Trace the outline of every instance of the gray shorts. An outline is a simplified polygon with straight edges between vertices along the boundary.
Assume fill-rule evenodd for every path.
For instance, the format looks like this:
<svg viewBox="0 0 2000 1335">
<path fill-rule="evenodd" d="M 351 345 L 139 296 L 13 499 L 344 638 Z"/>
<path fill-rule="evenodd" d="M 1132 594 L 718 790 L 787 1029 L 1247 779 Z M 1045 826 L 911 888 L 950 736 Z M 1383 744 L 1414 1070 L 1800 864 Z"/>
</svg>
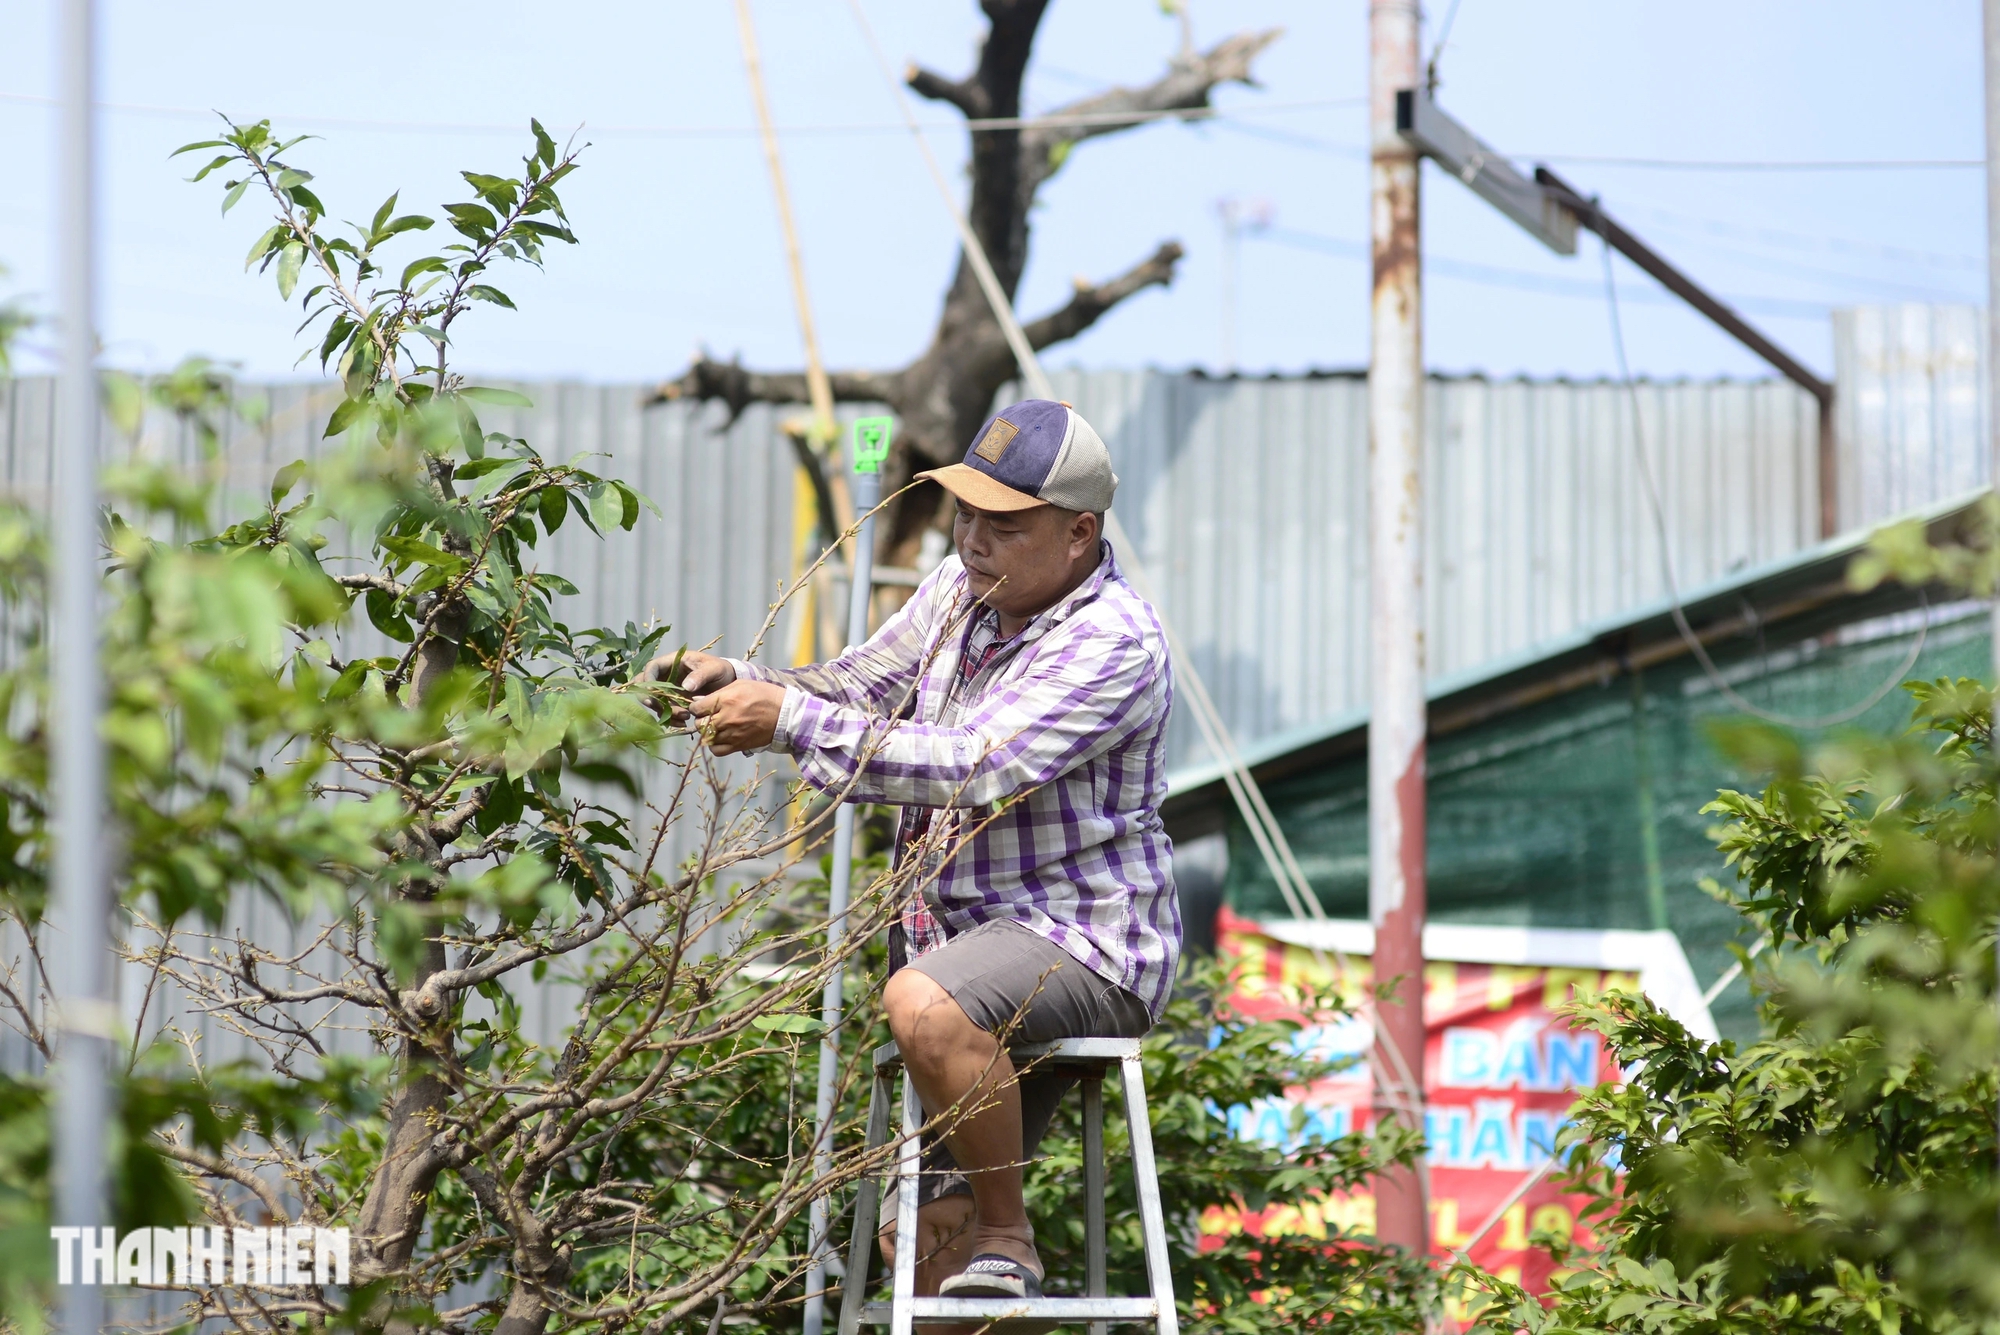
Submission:
<svg viewBox="0 0 2000 1335">
<path fill-rule="evenodd" d="M 1053 943 L 1011 920 L 985 922 L 907 964 L 945 989 L 976 1025 L 1008 1042 L 1044 1042 L 1073 1037 L 1138 1037 L 1151 1027 L 1152 1019 L 1144 1003 L 1122 986 L 1106 981 Z M 1033 1158 L 1064 1095 L 1075 1078 L 1031 1070 L 1020 1076 L 1024 1161 Z M 941 1139 L 926 1137 L 919 1191 L 923 1204 L 945 1195 L 970 1195 L 970 1187 Z"/>
</svg>

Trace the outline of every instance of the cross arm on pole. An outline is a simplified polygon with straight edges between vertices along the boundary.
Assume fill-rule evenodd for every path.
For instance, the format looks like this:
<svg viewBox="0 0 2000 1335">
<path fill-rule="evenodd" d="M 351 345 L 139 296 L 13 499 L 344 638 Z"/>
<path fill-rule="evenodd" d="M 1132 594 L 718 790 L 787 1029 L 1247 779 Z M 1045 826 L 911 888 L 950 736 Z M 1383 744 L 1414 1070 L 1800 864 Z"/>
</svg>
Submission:
<svg viewBox="0 0 2000 1335">
<path fill-rule="evenodd" d="M 1834 426 L 1835 385 L 1819 377 L 1726 304 L 1650 248 L 1610 216 L 1595 197 L 1586 196 L 1544 165 L 1537 165 L 1531 179 L 1438 106 L 1422 88 L 1404 88 L 1396 94 L 1397 134 L 1558 254 L 1573 255 L 1578 225 L 1591 231 L 1816 400 L 1819 409 L 1818 444 L 1820 535 L 1830 538 L 1838 529 L 1838 464 Z"/>
<path fill-rule="evenodd" d="M 1831 405 L 1834 388 L 1613 219 L 1597 199 L 1585 195 L 1542 164 L 1535 168 L 1532 179 L 1521 174 L 1507 158 L 1435 104 L 1423 90 L 1412 88 L 1397 93 L 1397 133 L 1556 253 L 1574 255 L 1576 230 L 1580 226 L 1598 234 L 1606 242 L 1827 407 Z"/>
<path fill-rule="evenodd" d="M 1508 158 L 1483 142 L 1466 127 L 1439 108 L 1422 89 L 1401 89 L 1397 94 L 1396 109 L 1397 131 L 1400 137 L 1434 161 L 1556 253 L 1566 255 L 1575 254 L 1578 215 L 1535 181 L 1521 175 Z"/>
<path fill-rule="evenodd" d="M 1830 383 L 1818 377 L 1726 305 L 1668 262 L 1615 221 L 1595 199 L 1585 197 L 1546 166 L 1536 166 L 1535 181 L 1551 202 L 1572 213 L 1580 225 L 1598 234 L 1607 243 L 1818 400 L 1824 410 L 1831 407 L 1835 389 Z"/>
</svg>

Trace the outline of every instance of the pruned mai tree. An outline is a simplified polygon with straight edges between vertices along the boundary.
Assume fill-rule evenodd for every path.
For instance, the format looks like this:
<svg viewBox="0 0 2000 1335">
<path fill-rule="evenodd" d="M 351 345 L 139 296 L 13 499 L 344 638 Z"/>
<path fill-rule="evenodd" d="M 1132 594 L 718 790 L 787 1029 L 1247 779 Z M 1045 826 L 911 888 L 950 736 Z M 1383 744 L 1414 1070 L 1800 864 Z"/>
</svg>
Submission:
<svg viewBox="0 0 2000 1335">
<path fill-rule="evenodd" d="M 191 1285 L 164 1325 L 213 1320 L 239 1329 L 666 1330 L 799 1301 L 805 1213 L 816 1193 L 850 1187 L 870 1162 L 850 1153 L 815 1185 L 808 1115 L 746 1129 L 744 1093 L 808 1082 L 829 955 L 800 859 L 829 822 L 824 806 L 789 824 L 758 773 L 721 763 L 674 718 L 678 688 L 633 681 L 668 627 L 581 628 L 564 620 L 569 586 L 536 551 L 566 521 L 616 543 L 649 503 L 625 483 L 480 425 L 480 410 L 521 396 L 464 382 L 451 363 L 459 322 L 479 303 L 510 309 L 500 274 L 574 240 L 557 191 L 577 160 L 540 129 L 515 175 L 463 174 L 472 197 L 433 216 L 385 202 L 364 225 L 335 229 L 293 150 L 260 121 L 181 151 L 213 154 L 196 178 L 223 177 L 225 209 L 250 197 L 272 209 L 247 261 L 304 304 L 314 355 L 340 378 L 321 456 L 279 469 L 255 506 L 216 531 L 224 473 L 217 426 L 235 408 L 225 378 L 202 366 L 112 395 L 113 406 L 177 413 L 201 443 L 201 469 L 131 466 L 112 478 L 106 601 L 107 740 L 123 947 L 144 1008 L 120 1089 L 128 1130 L 123 1226 L 306 1224 L 353 1230 L 353 1288 Z M 0 687 L 16 726 L 0 743 L 0 894 L 9 923 L 0 1015 L 43 1059 L 52 1056 L 43 943 L 46 659 L 29 615 Z M 46 1212 L 43 1086 L 17 1073 L 0 1080 L 0 1162 L 29 1174 L 0 1188 L 1 1246 Z M 16 607 L 41 602 L 40 538 L 25 514 L 0 514 L 0 582 Z M 46 1213 L 39 1242 L 8 1256 L 0 1296 L 16 1306 L 48 1298 Z M 874 937 L 890 896 L 880 878 L 856 897 L 849 941 Z M 246 904 L 257 897 L 281 905 L 293 926 L 278 939 L 244 930 Z M 523 1010 L 537 999 L 558 1009 L 536 1030 Z M 429 231 L 447 243 L 388 258 Z"/>
<path fill-rule="evenodd" d="M 1138 88 L 1116 88 L 1060 107 L 1024 125 L 975 126 L 971 131 L 969 221 L 1011 300 L 1029 261 L 1032 211 L 1042 187 L 1068 163 L 1074 149 L 1086 140 L 1123 131 L 1163 114 L 1204 109 L 1218 84 L 1251 83 L 1254 58 L 1281 34 L 1278 30 L 1237 34 L 1205 51 L 1197 50 L 1183 21 L 1181 47 L 1158 80 Z M 916 472 L 957 461 L 1017 367 L 972 268 L 961 253 L 931 341 L 916 359 L 898 370 L 832 372 L 835 400 L 887 402 L 895 409 L 900 425 L 887 475 L 893 491 Z M 1021 118 L 1022 84 L 1047 0 L 981 0 L 990 25 L 973 72 L 956 79 L 912 65 L 906 84 L 921 96 L 949 104 L 973 122 Z M 1167 241 L 1128 271 L 1100 283 L 1079 278 L 1067 303 L 1024 324 L 1028 340 L 1038 351 L 1077 336 L 1125 299 L 1152 286 L 1170 284 L 1183 251 L 1179 242 Z M 804 371 L 762 372 L 702 355 L 680 377 L 657 387 L 655 399 L 722 401 L 732 422 L 750 403 L 806 403 L 808 396 Z M 881 544 L 892 562 L 909 565 L 925 529 L 942 523 L 943 490 L 923 481 L 894 505 Z M 838 527 L 831 513 L 821 513 L 821 529 L 829 535 Z M 824 512 L 830 491 L 816 487 Z M 807 457 L 806 466 L 823 469 L 823 461 Z"/>
</svg>

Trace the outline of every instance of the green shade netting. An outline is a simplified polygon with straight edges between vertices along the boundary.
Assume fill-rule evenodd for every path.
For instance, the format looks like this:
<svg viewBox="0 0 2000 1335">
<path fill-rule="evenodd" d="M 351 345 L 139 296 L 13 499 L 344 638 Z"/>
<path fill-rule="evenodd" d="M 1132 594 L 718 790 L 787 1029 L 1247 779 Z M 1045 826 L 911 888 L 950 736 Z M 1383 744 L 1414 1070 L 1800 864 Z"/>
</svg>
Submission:
<svg viewBox="0 0 2000 1335">
<path fill-rule="evenodd" d="M 1700 808 L 1720 789 L 1754 782 L 1732 770 L 1711 740 L 1707 724 L 1741 716 L 1688 655 L 1669 662 L 1520 708 L 1432 740 L 1429 752 L 1427 853 L 1430 919 L 1463 924 L 1675 931 L 1704 989 L 1734 962 L 1728 945 L 1751 940 L 1739 916 L 1701 889 L 1704 877 L 1731 883 Z M 1724 678 L 1759 708 L 1800 718 L 1837 713 L 1868 697 L 1908 656 L 1921 612 L 1852 625 L 1789 641 L 1748 639 L 1712 651 Z M 1327 915 L 1339 918 L 1367 917 L 1367 759 L 1360 754 L 1268 786 L 1265 793 Z M 1910 678 L 1987 677 L 1991 660 L 1986 608 L 1958 606 L 1936 614 Z M 1235 817 L 1230 828 L 1225 902 L 1248 917 L 1287 917 L 1282 897 L 1242 823 Z M 1712 1010 L 1723 1035 L 1745 1040 L 1756 1032 L 1752 997 L 1740 978 L 1718 998 Z M 1897 689 L 1847 727 L 1888 734 L 1908 726 L 1911 702 Z"/>
</svg>

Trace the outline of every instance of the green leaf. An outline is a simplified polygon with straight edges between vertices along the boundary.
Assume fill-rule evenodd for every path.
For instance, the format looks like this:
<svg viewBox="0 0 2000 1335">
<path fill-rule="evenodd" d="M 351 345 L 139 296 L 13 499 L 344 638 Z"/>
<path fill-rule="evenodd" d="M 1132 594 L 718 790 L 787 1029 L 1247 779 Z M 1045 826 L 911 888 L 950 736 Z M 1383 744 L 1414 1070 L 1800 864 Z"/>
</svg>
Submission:
<svg viewBox="0 0 2000 1335">
<path fill-rule="evenodd" d="M 367 592 L 365 600 L 366 611 L 370 621 L 376 629 L 393 640 L 404 643 L 411 643 L 415 637 L 405 617 L 395 611 L 396 598 L 384 590 L 372 589 Z"/>
<path fill-rule="evenodd" d="M 213 159 L 202 167 L 189 179 L 190 183 L 198 183 L 217 170 L 238 160 L 236 154 L 222 154 Z"/>
<path fill-rule="evenodd" d="M 221 211 L 225 216 L 240 199 L 247 189 L 249 183 L 247 180 L 238 182 L 227 191 L 221 206 Z"/>
<path fill-rule="evenodd" d="M 106 411 L 119 430 L 129 435 L 136 433 L 143 421 L 146 404 L 144 388 L 138 380 L 128 374 L 114 370 L 105 373 L 102 379 L 102 393 Z"/>
<path fill-rule="evenodd" d="M 467 294 L 469 298 L 488 302 L 512 310 L 517 309 L 514 302 L 503 292 L 489 285 L 475 284 L 468 289 Z"/>
<path fill-rule="evenodd" d="M 381 539 L 379 545 L 403 561 L 438 568 L 454 574 L 468 567 L 466 559 L 446 552 L 430 544 L 415 538 L 391 535 Z"/>
<path fill-rule="evenodd" d="M 637 782 L 626 770 L 618 766 L 602 762 L 580 762 L 570 767 L 572 774 L 587 781 L 614 784 L 620 787 L 631 797 L 638 799 L 642 796 Z"/>
<path fill-rule="evenodd" d="M 502 407 L 533 408 L 535 403 L 526 396 L 510 390 L 481 386 L 463 386 L 456 392 L 462 397 L 478 402 Z"/>
<path fill-rule="evenodd" d="M 591 487 L 589 495 L 589 514 L 600 532 L 609 531 L 612 527 L 626 527 L 624 516 L 628 510 L 628 503 L 621 490 L 610 484 L 601 482 Z M 636 499 L 630 503 L 630 508 L 636 519 Z"/>
<path fill-rule="evenodd" d="M 427 272 L 444 270 L 448 267 L 445 260 L 437 256 L 425 256 L 411 262 L 403 271 L 399 286 L 405 288 L 409 287 L 413 279 Z"/>
<path fill-rule="evenodd" d="M 534 160 L 541 162 L 545 168 L 553 165 L 556 159 L 556 149 L 552 138 L 546 131 L 538 120 L 531 119 L 531 129 L 536 141 L 536 152 Z"/>
<path fill-rule="evenodd" d="M 269 228 L 255 241 L 247 254 L 244 267 L 246 272 L 269 252 L 287 230 L 283 224 L 277 224 Z"/>
<path fill-rule="evenodd" d="M 446 212 L 451 216 L 455 230 L 475 240 L 482 240 L 491 236 L 498 227 L 497 218 L 490 210 L 480 205 L 464 203 L 446 205 Z"/>
<path fill-rule="evenodd" d="M 435 220 L 429 216 L 416 214 L 398 216 L 387 224 L 386 229 L 380 229 L 380 235 L 385 239 L 405 232 L 426 230 L 434 225 Z"/>
<path fill-rule="evenodd" d="M 270 494 L 273 506 L 283 500 L 306 470 L 306 460 L 300 459 L 291 462 L 279 469 L 273 479 Z"/>
<path fill-rule="evenodd" d="M 466 171 L 460 174 L 485 201 L 503 211 L 510 211 L 513 207 L 518 193 L 519 183 L 509 179 L 485 174 Z"/>
<path fill-rule="evenodd" d="M 354 695 L 360 688 L 371 665 L 366 660 L 351 662 L 328 688 L 325 697 L 328 701 L 337 701 L 346 699 Z M 371 608 L 371 621 L 373 617 Z"/>
<path fill-rule="evenodd" d="M 552 534 L 560 528 L 568 511 L 568 499 L 564 489 L 554 486 L 542 488 L 540 493 L 539 512 L 545 531 Z"/>
<path fill-rule="evenodd" d="M 575 245 L 576 238 L 567 227 L 523 219 L 516 222 L 516 228 L 549 239 L 560 240 Z"/>
<path fill-rule="evenodd" d="M 277 283 L 281 299 L 289 300 L 295 287 L 305 256 L 305 246 L 296 240 L 285 245 L 280 255 L 277 273 Z"/>
<path fill-rule="evenodd" d="M 399 192 L 395 192 L 385 200 L 376 213 L 371 221 L 370 230 L 371 235 L 380 235 L 384 224 L 389 217 L 399 197 Z"/>
<path fill-rule="evenodd" d="M 337 316 L 331 323 L 321 346 L 319 355 L 323 367 L 333 353 L 355 328 L 354 322 L 347 316 L 343 314 Z"/>
<path fill-rule="evenodd" d="M 753 1027 L 766 1032 L 800 1035 L 818 1033 L 824 1026 L 818 1018 L 796 1014 L 759 1016 L 752 1021 Z"/>
<path fill-rule="evenodd" d="M 210 148 L 221 148 L 233 147 L 226 140 L 206 140 L 191 143 L 184 145 L 170 153 L 170 157 L 179 156 L 189 152 Z"/>
<path fill-rule="evenodd" d="M 518 460 L 502 456 L 493 456 L 485 458 L 478 458 L 460 466 L 455 470 L 454 477 L 458 480 L 472 480 L 502 468 L 518 463 Z"/>
<path fill-rule="evenodd" d="M 1654 1305 L 1656 1298 L 1651 1293 L 1628 1292 L 1615 1299 L 1605 1313 L 1607 1319 L 1614 1322 L 1646 1310 Z"/>
<path fill-rule="evenodd" d="M 322 437 L 333 437 L 342 434 L 354 420 L 368 405 L 365 399 L 350 397 L 337 406 L 329 418 Z"/>
<path fill-rule="evenodd" d="M 635 525 L 640 513 L 640 501 L 636 492 L 625 483 L 614 480 L 611 484 L 617 491 L 621 499 L 622 510 L 618 525 L 622 530 L 630 531 Z"/>
</svg>

